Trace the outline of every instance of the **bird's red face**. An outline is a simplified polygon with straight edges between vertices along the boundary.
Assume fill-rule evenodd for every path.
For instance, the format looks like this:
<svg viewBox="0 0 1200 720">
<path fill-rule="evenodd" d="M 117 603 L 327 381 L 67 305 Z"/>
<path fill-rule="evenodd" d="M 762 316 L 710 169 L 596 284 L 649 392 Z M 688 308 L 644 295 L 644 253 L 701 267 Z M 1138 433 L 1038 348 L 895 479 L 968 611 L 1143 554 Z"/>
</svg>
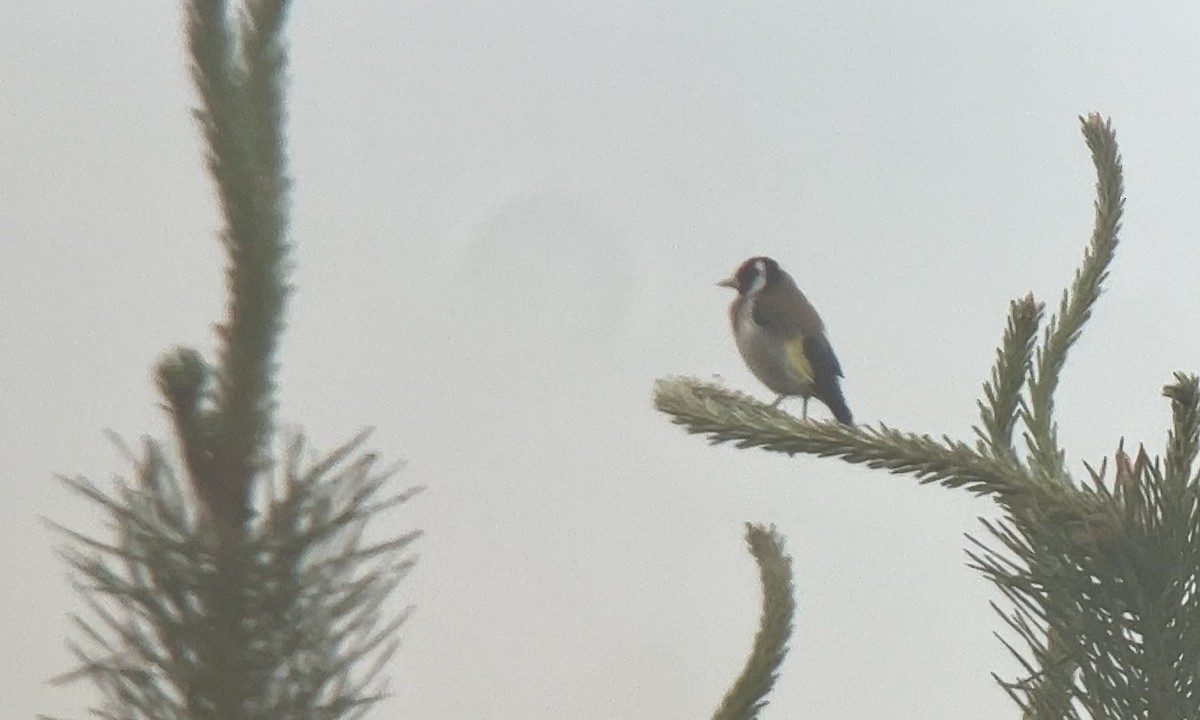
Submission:
<svg viewBox="0 0 1200 720">
<path fill-rule="evenodd" d="M 775 278 L 780 272 L 779 266 L 773 259 L 762 256 L 758 256 L 749 259 L 742 263 L 731 277 L 719 282 L 719 286 L 735 289 L 742 295 L 749 295 L 759 291 Z"/>
</svg>

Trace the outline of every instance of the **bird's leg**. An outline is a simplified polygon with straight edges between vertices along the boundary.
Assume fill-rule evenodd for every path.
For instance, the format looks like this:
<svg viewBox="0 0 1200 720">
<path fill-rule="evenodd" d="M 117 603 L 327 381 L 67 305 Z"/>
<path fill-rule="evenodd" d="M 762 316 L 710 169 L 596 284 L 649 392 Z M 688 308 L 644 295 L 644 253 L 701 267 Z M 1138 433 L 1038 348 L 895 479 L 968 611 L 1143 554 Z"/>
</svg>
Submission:
<svg viewBox="0 0 1200 720">
<path fill-rule="evenodd" d="M 768 406 L 773 409 L 777 408 L 785 397 L 782 393 Z"/>
<path fill-rule="evenodd" d="M 807 420 L 807 411 L 809 400 L 807 396 L 803 397 L 802 415 L 802 419 Z"/>
</svg>

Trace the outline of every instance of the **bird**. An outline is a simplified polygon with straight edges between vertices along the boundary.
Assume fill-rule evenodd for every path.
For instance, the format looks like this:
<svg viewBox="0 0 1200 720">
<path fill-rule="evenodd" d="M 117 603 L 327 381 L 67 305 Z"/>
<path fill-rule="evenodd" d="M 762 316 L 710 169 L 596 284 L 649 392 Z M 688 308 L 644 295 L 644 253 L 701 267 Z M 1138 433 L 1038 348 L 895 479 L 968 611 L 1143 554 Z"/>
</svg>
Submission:
<svg viewBox="0 0 1200 720">
<path fill-rule="evenodd" d="M 803 397 L 803 417 L 807 419 L 809 398 L 815 397 L 826 405 L 841 424 L 853 424 L 852 414 L 846 403 L 839 381 L 843 374 L 840 364 L 829 342 L 820 316 L 789 274 L 773 259 L 761 255 L 744 261 L 732 276 L 716 284 L 738 291 L 729 309 L 733 332 L 738 349 L 749 369 L 761 382 L 778 395 L 770 407 L 777 407 L 786 396 Z"/>
</svg>

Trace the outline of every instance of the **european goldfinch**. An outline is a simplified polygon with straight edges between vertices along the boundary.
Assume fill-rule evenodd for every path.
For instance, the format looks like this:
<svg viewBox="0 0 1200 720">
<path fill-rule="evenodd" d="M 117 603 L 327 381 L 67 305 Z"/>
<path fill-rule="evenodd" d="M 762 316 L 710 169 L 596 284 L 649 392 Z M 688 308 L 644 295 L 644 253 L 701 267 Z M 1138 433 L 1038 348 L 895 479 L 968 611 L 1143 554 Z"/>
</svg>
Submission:
<svg viewBox="0 0 1200 720">
<path fill-rule="evenodd" d="M 852 424 L 852 415 L 844 399 L 839 380 L 843 375 L 840 365 L 826 337 L 821 318 L 790 276 L 770 257 L 754 257 L 745 261 L 730 278 L 717 284 L 734 289 L 739 293 L 729 308 L 736 345 L 751 372 L 778 396 L 771 407 L 777 406 L 786 396 L 800 395 L 804 401 L 803 414 L 806 419 L 809 397 L 815 397 L 828 406 L 839 423 Z"/>
</svg>

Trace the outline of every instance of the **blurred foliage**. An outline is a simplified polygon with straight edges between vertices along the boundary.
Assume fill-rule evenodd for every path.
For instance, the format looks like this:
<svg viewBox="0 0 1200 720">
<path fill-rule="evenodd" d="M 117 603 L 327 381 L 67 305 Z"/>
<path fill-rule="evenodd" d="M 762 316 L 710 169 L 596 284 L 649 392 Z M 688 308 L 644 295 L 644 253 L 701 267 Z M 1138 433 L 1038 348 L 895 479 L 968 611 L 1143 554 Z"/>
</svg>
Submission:
<svg viewBox="0 0 1200 720">
<path fill-rule="evenodd" d="M 409 610 L 389 608 L 388 598 L 415 561 L 408 553 L 417 531 L 375 539 L 366 532 L 372 520 L 409 499 L 417 489 L 389 495 L 384 489 L 393 470 L 377 471 L 377 457 L 360 451 L 365 432 L 325 456 L 308 459 L 300 436 L 273 454 L 276 361 L 287 295 L 288 204 L 282 84 L 286 59 L 281 35 L 289 4 L 283 0 L 247 0 L 234 9 L 217 0 L 189 0 L 185 9 L 192 74 L 201 103 L 196 115 L 207 145 L 207 158 L 224 218 L 221 240 L 227 252 L 228 315 L 218 327 L 218 360 L 212 367 L 192 348 L 170 350 L 157 365 L 157 383 L 173 422 L 183 473 L 177 475 L 161 444 L 147 439 L 140 454 L 126 453 L 136 472 L 107 493 L 83 477 L 62 480 L 104 513 L 116 538 L 107 541 L 55 525 L 68 541 L 62 552 L 90 614 L 73 618 L 82 639 L 70 645 L 81 665 L 58 681 L 89 680 L 101 691 L 103 702 L 92 714 L 116 720 L 355 719 L 382 695 L 381 668 L 397 647 L 397 631 Z"/>
</svg>

